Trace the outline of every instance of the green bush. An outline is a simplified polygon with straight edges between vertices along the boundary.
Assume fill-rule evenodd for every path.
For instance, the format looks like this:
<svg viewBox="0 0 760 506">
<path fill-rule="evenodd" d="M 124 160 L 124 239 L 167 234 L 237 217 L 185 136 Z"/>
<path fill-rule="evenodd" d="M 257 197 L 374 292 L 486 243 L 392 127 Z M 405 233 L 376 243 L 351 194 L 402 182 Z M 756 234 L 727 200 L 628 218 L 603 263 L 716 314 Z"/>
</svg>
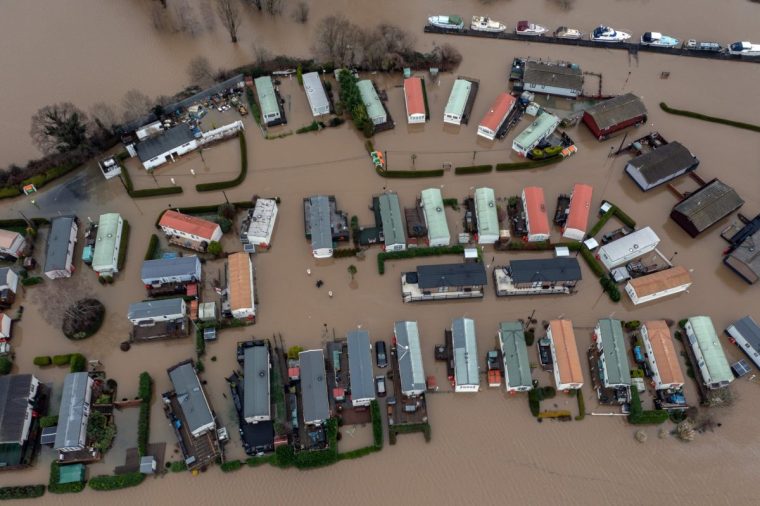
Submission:
<svg viewBox="0 0 760 506">
<path fill-rule="evenodd" d="M 375 448 L 379 450 L 383 447 L 383 429 L 381 411 L 377 400 L 372 400 L 370 406 L 370 410 L 373 428 L 373 444 Z"/>
<path fill-rule="evenodd" d="M 476 165 L 474 166 L 461 166 L 455 168 L 455 174 L 459 175 L 468 174 L 490 173 L 493 169 L 493 165 Z"/>
<path fill-rule="evenodd" d="M 685 110 L 671 108 L 666 103 L 662 102 L 659 105 L 662 110 L 670 114 L 678 115 L 709 122 L 721 124 L 751 131 L 760 132 L 760 125 L 751 124 L 702 114 L 696 112 Z"/>
<path fill-rule="evenodd" d="M 0 356 L 0 375 L 6 375 L 11 372 L 13 363 L 11 359 L 7 356 Z"/>
<path fill-rule="evenodd" d="M 507 246 L 507 249 L 511 251 L 544 251 L 553 250 L 555 246 L 550 241 L 528 242 L 520 240 L 516 240 L 514 241 L 510 241 Z"/>
<path fill-rule="evenodd" d="M 628 417 L 629 423 L 636 425 L 658 425 L 668 420 L 669 416 L 667 410 L 643 410 L 638 390 L 632 387 L 631 392 L 630 413 Z"/>
<path fill-rule="evenodd" d="M 177 461 L 172 461 L 169 465 L 169 470 L 174 473 L 183 472 L 187 470 L 187 465 L 185 461 L 184 460 L 181 460 Z"/>
<path fill-rule="evenodd" d="M 562 161 L 564 158 L 560 156 L 549 158 L 547 158 L 540 160 L 511 163 L 501 163 L 496 165 L 496 171 L 505 171 L 524 170 L 538 168 L 550 165 Z"/>
<path fill-rule="evenodd" d="M 604 290 L 608 295 L 613 302 L 620 302 L 621 296 L 619 290 L 616 284 L 607 276 L 604 276 L 599 279 L 600 283 Z"/>
<path fill-rule="evenodd" d="M 614 206 L 603 214 L 596 224 L 589 230 L 587 234 L 589 237 L 593 237 L 600 232 L 602 228 L 614 215 Z"/>
<path fill-rule="evenodd" d="M 52 361 L 52 360 L 50 356 L 38 356 L 33 359 L 33 363 L 34 365 L 42 367 L 51 365 Z"/>
<path fill-rule="evenodd" d="M 11 198 L 16 197 L 22 194 L 22 192 L 19 188 L 15 186 L 7 187 L 0 188 L 0 199 Z"/>
<path fill-rule="evenodd" d="M 248 101 L 250 111 L 255 120 L 258 125 L 261 125 L 261 113 L 257 103 L 256 104 L 254 93 L 251 87 L 246 87 L 246 97 Z"/>
<path fill-rule="evenodd" d="M 454 211 L 458 211 L 459 209 L 459 203 L 458 199 L 454 198 L 444 198 L 442 200 L 444 207 L 451 207 Z"/>
<path fill-rule="evenodd" d="M 249 457 L 245 462 L 248 467 L 257 467 L 261 465 L 266 464 L 277 465 L 277 457 L 276 453 L 271 455 Z M 282 446 L 286 447 L 287 445 Z"/>
<path fill-rule="evenodd" d="M 83 355 L 79 353 L 74 353 L 76 354 L 72 354 L 70 361 L 70 372 L 74 373 L 86 371 L 87 367 L 87 360 Z"/>
<path fill-rule="evenodd" d="M 221 230 L 223 234 L 229 232 L 232 228 L 232 222 L 230 219 L 223 217 L 216 217 L 213 221 L 219 224 Z"/>
<path fill-rule="evenodd" d="M 687 323 L 688 323 L 688 319 L 684 318 L 686 319 L 683 319 L 679 320 L 678 325 L 679 328 L 683 330 L 684 330 Z"/>
<path fill-rule="evenodd" d="M 45 492 L 45 485 L 28 485 L 24 486 L 12 486 L 0 487 L 0 500 L 6 500 L 30 498 L 34 498 L 41 497 Z"/>
<path fill-rule="evenodd" d="M 303 86 L 303 76 L 302 65 L 299 63 L 296 69 L 296 75 L 297 81 L 300 86 Z"/>
<path fill-rule="evenodd" d="M 596 259 L 593 253 L 585 245 L 581 246 L 580 252 L 583 259 L 584 259 L 591 270 L 597 277 L 602 277 L 606 275 L 603 265 Z"/>
<path fill-rule="evenodd" d="M 128 220 L 123 220 L 122 234 L 119 247 L 119 251 L 117 261 L 117 268 L 120 272 L 123 268 L 125 263 L 127 251 L 127 247 L 129 239 L 130 227 Z"/>
<path fill-rule="evenodd" d="M 159 248 L 159 239 L 156 234 L 152 234 L 150 238 L 148 247 L 144 258 L 146 261 L 154 259 Z"/>
<path fill-rule="evenodd" d="M 42 416 L 39 420 L 39 424 L 41 428 L 46 428 L 56 426 L 58 423 L 58 415 L 48 415 L 46 416 Z"/>
<path fill-rule="evenodd" d="M 97 410 L 93 410 L 90 415 L 87 425 L 87 435 L 88 439 L 94 441 L 92 446 L 104 452 L 109 449 L 116 434 L 116 426 L 104 414 Z"/>
<path fill-rule="evenodd" d="M 333 250 L 333 258 L 343 258 L 356 256 L 356 254 L 361 250 L 358 248 L 342 248 Z"/>
<path fill-rule="evenodd" d="M 53 364 L 57 366 L 60 366 L 69 365 L 71 360 L 72 354 L 63 354 L 61 355 L 54 355 L 52 359 Z"/>
<path fill-rule="evenodd" d="M 462 255 L 464 251 L 464 246 L 460 245 L 454 245 L 452 246 L 444 246 L 420 248 L 412 248 L 404 251 L 386 252 L 379 253 L 377 257 L 378 267 L 379 274 L 384 274 L 385 270 L 384 266 L 386 261 L 393 260 L 432 256 L 449 255 Z"/>
<path fill-rule="evenodd" d="M 578 421 L 585 419 L 585 402 L 582 390 L 577 388 L 577 393 L 576 395 L 578 404 L 579 414 L 574 419 Z"/>
<path fill-rule="evenodd" d="M 529 329 L 524 333 L 525 337 L 525 342 L 526 346 L 531 346 L 534 344 L 535 338 L 535 332 L 533 329 Z"/>
<path fill-rule="evenodd" d="M 315 120 L 310 123 L 310 124 L 300 128 L 296 130 L 296 134 L 301 134 L 319 130 L 321 126 L 319 122 Z"/>
<path fill-rule="evenodd" d="M 148 189 L 136 190 L 129 193 L 129 196 L 133 198 L 143 198 L 166 195 L 177 194 L 183 193 L 182 187 L 176 186 L 171 186 L 169 187 L 150 188 Z"/>
<path fill-rule="evenodd" d="M 239 460 L 230 460 L 222 463 L 220 467 L 223 472 L 231 472 L 236 471 L 242 468 L 243 462 Z"/>
<path fill-rule="evenodd" d="M 641 326 L 641 322 L 638 320 L 633 320 L 625 322 L 625 328 L 629 330 L 636 330 Z"/>
<path fill-rule="evenodd" d="M 368 154 L 373 152 L 374 151 L 375 151 L 373 143 L 370 139 L 366 139 L 364 144 L 365 146 L 365 150 L 366 150 Z"/>
<path fill-rule="evenodd" d="M 346 452 L 338 454 L 338 461 L 346 460 L 350 460 L 363 457 L 370 454 L 381 450 L 382 449 L 373 445 L 369 446 Z"/>
<path fill-rule="evenodd" d="M 535 389 L 530 390 L 528 394 L 528 401 L 531 414 L 535 417 L 539 416 L 540 410 L 540 395 L 538 389 L 534 388 Z"/>
<path fill-rule="evenodd" d="M 82 491 L 85 486 L 85 482 L 75 482 L 63 484 L 59 484 L 60 474 L 59 464 L 55 461 L 51 461 L 51 468 L 48 489 L 51 493 L 61 494 L 66 493 L 77 493 Z"/>
<path fill-rule="evenodd" d="M 138 397 L 141 399 L 140 410 L 138 420 L 138 431 L 137 446 L 139 455 L 143 456 L 147 455 L 147 450 L 149 442 L 150 412 L 152 397 L 152 379 L 148 372 L 142 372 L 139 377 Z"/>
<path fill-rule="evenodd" d="M 423 170 L 415 170 L 393 171 L 376 168 L 376 173 L 384 178 L 395 179 L 412 179 L 417 178 L 440 177 L 444 175 L 444 169 Z"/>
<path fill-rule="evenodd" d="M 196 190 L 199 192 L 214 191 L 235 187 L 241 184 L 246 178 L 248 165 L 247 154 L 247 147 L 244 133 L 241 131 L 238 135 L 241 159 L 241 163 L 240 172 L 237 177 L 231 180 L 200 184 L 196 185 Z"/>
<path fill-rule="evenodd" d="M 144 481 L 145 475 L 139 472 L 130 473 L 119 475 L 102 475 L 94 477 L 89 481 L 89 485 L 93 490 L 104 491 L 114 490 L 132 487 L 139 485 Z"/>
<path fill-rule="evenodd" d="M 44 280 L 43 278 L 39 276 L 34 276 L 36 277 L 30 277 L 22 278 L 20 283 L 24 286 L 31 286 L 36 285 L 43 282 Z"/>
</svg>

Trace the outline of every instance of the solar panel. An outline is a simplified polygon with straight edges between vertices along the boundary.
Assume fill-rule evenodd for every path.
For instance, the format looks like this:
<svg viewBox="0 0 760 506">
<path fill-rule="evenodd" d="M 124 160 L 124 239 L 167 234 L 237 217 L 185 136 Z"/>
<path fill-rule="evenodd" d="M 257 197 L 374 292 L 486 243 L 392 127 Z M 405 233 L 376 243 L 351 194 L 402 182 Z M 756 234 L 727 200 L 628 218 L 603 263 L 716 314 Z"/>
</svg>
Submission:
<svg viewBox="0 0 760 506">
<path fill-rule="evenodd" d="M 750 368 L 748 364 L 744 359 L 740 359 L 739 361 L 731 365 L 732 371 L 736 377 L 742 377 L 750 372 Z"/>
</svg>

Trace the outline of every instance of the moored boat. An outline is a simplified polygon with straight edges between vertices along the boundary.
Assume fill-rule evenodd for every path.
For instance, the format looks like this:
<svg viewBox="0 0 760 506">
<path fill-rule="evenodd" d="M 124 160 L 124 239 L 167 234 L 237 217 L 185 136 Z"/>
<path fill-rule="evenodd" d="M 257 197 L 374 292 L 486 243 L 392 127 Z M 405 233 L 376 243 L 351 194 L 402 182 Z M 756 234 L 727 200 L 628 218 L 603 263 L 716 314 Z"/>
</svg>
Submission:
<svg viewBox="0 0 760 506">
<path fill-rule="evenodd" d="M 554 36 L 558 38 L 569 39 L 580 39 L 583 37 L 583 33 L 577 29 L 564 26 L 561 26 L 554 31 Z"/>
<path fill-rule="evenodd" d="M 435 27 L 451 30 L 463 30 L 464 26 L 464 23 L 461 17 L 457 15 L 438 15 L 436 16 L 432 16 L 428 18 L 429 24 Z"/>
<path fill-rule="evenodd" d="M 506 29 L 506 25 L 497 21 L 493 20 L 486 16 L 472 16 L 471 29 L 477 31 L 496 33 L 504 32 Z"/>
<path fill-rule="evenodd" d="M 590 40 L 598 42 L 616 43 L 628 40 L 631 36 L 629 33 L 618 31 L 608 26 L 600 25 L 593 30 L 593 31 L 590 35 Z"/>
<path fill-rule="evenodd" d="M 680 43 L 679 39 L 657 32 L 646 32 L 641 36 L 640 41 L 641 45 L 644 45 L 658 47 L 676 47 Z"/>
<path fill-rule="evenodd" d="M 524 20 L 518 22 L 515 29 L 515 33 L 519 35 L 530 36 L 540 36 L 549 31 L 544 27 Z"/>
<path fill-rule="evenodd" d="M 728 49 L 728 53 L 732 55 L 751 56 L 760 56 L 760 44 L 754 44 L 750 42 L 746 41 L 738 41 L 729 45 Z"/>
<path fill-rule="evenodd" d="M 722 50 L 722 47 L 719 43 L 710 41 L 698 41 L 694 39 L 690 39 L 683 43 L 683 48 L 688 50 L 701 51 L 714 52 L 718 52 Z"/>
</svg>

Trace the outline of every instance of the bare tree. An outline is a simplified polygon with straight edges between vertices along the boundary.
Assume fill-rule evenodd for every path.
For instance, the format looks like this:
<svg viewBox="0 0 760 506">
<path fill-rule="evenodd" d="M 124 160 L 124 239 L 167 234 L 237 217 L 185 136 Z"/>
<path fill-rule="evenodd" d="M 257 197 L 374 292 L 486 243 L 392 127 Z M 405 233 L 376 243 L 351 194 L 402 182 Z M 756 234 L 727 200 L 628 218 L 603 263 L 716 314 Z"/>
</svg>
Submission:
<svg viewBox="0 0 760 506">
<path fill-rule="evenodd" d="M 434 53 L 438 60 L 440 66 L 442 70 L 449 70 L 458 66 L 462 60 L 462 55 L 455 47 L 448 43 L 444 43 L 444 44 L 435 48 Z"/>
<path fill-rule="evenodd" d="M 87 130 L 88 119 L 85 113 L 68 101 L 40 108 L 32 118 L 30 134 L 35 145 L 46 154 L 56 152 L 65 153 L 76 149 L 88 143 Z"/>
<path fill-rule="evenodd" d="M 279 15 L 282 11 L 284 7 L 284 0 L 264 0 L 265 11 L 271 15 Z"/>
<path fill-rule="evenodd" d="M 296 5 L 293 10 L 292 15 L 293 20 L 299 23 L 305 24 L 308 20 L 309 14 L 309 6 L 306 1 L 300 0 Z"/>
<path fill-rule="evenodd" d="M 123 118 L 123 122 L 128 122 L 136 119 L 148 113 L 153 106 L 153 101 L 147 95 L 140 91 L 135 89 L 132 89 L 126 92 L 122 100 L 122 105 L 124 109 Z"/>
<path fill-rule="evenodd" d="M 333 15 L 325 18 L 321 21 L 316 30 L 314 49 L 318 56 L 337 65 L 352 65 L 357 58 L 357 54 L 363 53 L 363 35 L 361 29 L 349 21 L 342 15 Z"/>
<path fill-rule="evenodd" d="M 245 3 L 251 6 L 255 7 L 260 11 L 262 10 L 263 6 L 263 0 L 243 0 Z"/>
<path fill-rule="evenodd" d="M 217 13 L 223 26 L 226 28 L 231 38 L 232 43 L 238 43 L 237 34 L 241 22 L 240 12 L 236 2 L 238 0 L 216 0 Z"/>
<path fill-rule="evenodd" d="M 270 51 L 265 47 L 261 45 L 255 43 L 251 46 L 254 57 L 255 63 L 260 65 L 265 63 L 271 59 L 272 55 Z"/>
<path fill-rule="evenodd" d="M 572 9 L 575 0 L 549 0 L 553 3 L 559 7 L 564 10 L 568 10 Z"/>
<path fill-rule="evenodd" d="M 213 10 L 211 3 L 211 0 L 202 0 L 199 7 L 203 23 L 205 30 L 210 32 L 215 29 L 215 18 Z"/>
<path fill-rule="evenodd" d="M 405 58 L 413 51 L 414 41 L 413 37 L 407 32 L 395 25 L 385 24 L 381 24 L 370 34 L 366 37 L 365 52 L 365 56 L 367 64 L 370 68 L 388 70 L 399 69 L 405 66 Z"/>
<path fill-rule="evenodd" d="M 175 31 L 182 32 L 194 37 L 199 35 L 203 29 L 196 16 L 195 11 L 188 1 L 189 0 L 173 0 L 172 5 L 172 13 L 174 20 L 174 27 Z"/>
<path fill-rule="evenodd" d="M 91 106 L 89 111 L 93 122 L 99 129 L 105 132 L 111 132 L 118 123 L 117 114 L 112 106 L 103 102 L 97 102 Z"/>
<path fill-rule="evenodd" d="M 214 73 L 208 58 L 201 56 L 195 56 L 189 63 L 187 69 L 187 73 L 191 83 L 204 88 L 211 86 L 214 82 Z"/>
<path fill-rule="evenodd" d="M 152 5 L 151 12 L 151 18 L 153 26 L 157 31 L 162 32 L 169 30 L 171 25 L 171 21 L 168 14 L 168 11 L 159 4 L 157 3 Z"/>
<path fill-rule="evenodd" d="M 158 0 L 161 6 L 165 9 L 167 8 L 167 0 Z"/>
</svg>

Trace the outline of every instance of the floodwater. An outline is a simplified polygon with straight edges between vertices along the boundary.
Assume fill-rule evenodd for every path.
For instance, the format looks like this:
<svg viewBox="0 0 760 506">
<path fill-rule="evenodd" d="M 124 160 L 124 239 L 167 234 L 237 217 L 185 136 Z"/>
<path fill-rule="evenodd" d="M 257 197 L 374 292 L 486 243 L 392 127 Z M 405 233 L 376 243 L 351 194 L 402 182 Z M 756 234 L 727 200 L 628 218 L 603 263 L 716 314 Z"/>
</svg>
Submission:
<svg viewBox="0 0 760 506">
<path fill-rule="evenodd" d="M 235 417 L 224 379 L 236 367 L 234 350 L 237 340 L 281 334 L 286 346 L 321 347 L 326 339 L 360 325 L 376 339 L 389 339 L 395 319 L 419 320 L 426 372 L 445 385 L 445 370 L 431 355 L 453 317 L 468 316 L 476 320 L 480 356 L 494 345 L 498 321 L 534 316 L 539 322 L 560 317 L 574 321 L 579 350 L 586 350 L 596 319 L 609 316 L 624 319 L 680 318 L 701 313 L 711 315 L 717 329 L 746 314 L 760 315 L 752 299 L 755 287 L 746 286 L 720 263 L 720 230 L 729 220 L 693 240 L 667 217 L 676 197 L 663 188 L 642 194 L 623 173 L 624 160 L 607 158 L 621 137 L 599 144 L 582 125 L 568 131 L 580 148 L 578 154 L 556 166 L 531 171 L 417 180 L 383 180 L 372 171 L 360 136 L 349 126 L 266 141 L 250 118 L 246 118 L 249 174 L 244 185 L 225 192 L 230 201 L 242 201 L 255 194 L 282 198 L 272 249 L 255 257 L 259 303 L 257 324 L 251 328 L 226 330 L 207 348 L 204 377 L 212 406 L 232 434 L 229 457 L 243 457 L 235 431 Z M 76 0 L 77 8 L 56 3 L 29 2 L 6 4 L 0 20 L 0 61 L 3 65 L 2 162 L 20 161 L 36 154 L 27 141 L 27 119 L 41 104 L 68 99 L 83 107 L 100 100 L 116 103 L 127 89 L 137 88 L 151 95 L 169 94 L 185 84 L 185 65 L 196 54 L 206 54 L 219 67 L 250 61 L 255 40 L 276 53 L 308 54 L 314 22 L 331 11 L 347 12 L 355 22 L 367 27 L 385 19 L 412 30 L 422 51 L 444 41 L 454 44 L 465 57 L 456 74 L 479 78 L 480 88 L 470 124 L 454 130 L 442 126 L 441 115 L 455 75 L 445 75 L 427 86 L 432 118 L 422 129 L 406 127 L 400 76 L 373 76 L 389 96 L 388 105 L 397 127 L 374 137 L 375 146 L 386 151 L 390 169 L 421 168 L 514 161 L 508 140 L 491 144 L 476 140 L 476 124 L 504 86 L 512 57 L 527 56 L 567 60 L 604 75 L 603 93 L 637 92 L 649 107 L 650 123 L 629 135 L 656 130 L 690 148 L 702 161 L 698 172 L 705 180 L 717 176 L 740 191 L 748 217 L 760 212 L 757 134 L 664 114 L 657 103 L 753 122 L 760 66 L 643 54 L 631 61 L 626 52 L 423 35 L 421 29 L 425 16 L 436 13 L 487 14 L 510 24 L 523 16 L 551 26 L 564 24 L 590 28 L 597 20 L 638 33 L 651 29 L 725 42 L 738 38 L 760 39 L 756 23 L 758 7 L 742 0 L 719 2 L 674 0 L 665 7 L 648 1 L 578 2 L 568 13 L 547 2 L 510 1 L 483 6 L 475 2 L 394 1 L 356 6 L 346 1 L 315 3 L 305 31 L 286 17 L 274 21 L 258 12 L 246 16 L 238 48 L 228 43 L 222 28 L 193 39 L 181 34 L 157 35 L 150 24 L 150 1 L 100 2 Z M 432 394 L 428 400 L 434 440 L 427 445 L 421 435 L 401 436 L 397 445 L 365 458 L 306 473 L 262 467 L 224 476 L 216 467 L 199 477 L 170 474 L 129 490 L 107 494 L 113 504 L 262 501 L 268 503 L 319 501 L 387 503 L 387 494 L 372 491 L 389 484 L 401 493 L 400 503 L 445 504 L 484 501 L 579 504 L 637 503 L 722 504 L 754 501 L 754 464 L 760 456 L 760 437 L 756 431 L 758 385 L 741 379 L 733 385 L 737 400 L 735 407 L 705 412 L 723 425 L 685 445 L 671 436 L 659 440 L 656 428 L 644 428 L 650 439 L 642 445 L 633 440 L 634 429 L 619 417 L 589 416 L 581 422 L 536 424 L 524 399 L 492 390 L 473 395 Z M 378 276 L 373 248 L 364 260 L 342 259 L 316 265 L 303 234 L 302 197 L 317 193 L 335 194 L 340 208 L 371 226 L 371 195 L 386 190 L 398 191 L 402 204 L 410 207 L 421 189 L 439 185 L 445 197 L 465 198 L 478 185 L 492 186 L 500 198 L 517 194 L 528 184 L 544 187 L 550 212 L 558 193 L 567 193 L 576 181 L 594 185 L 594 207 L 607 198 L 660 235 L 663 254 L 691 270 L 695 282 L 689 293 L 635 309 L 627 300 L 612 305 L 582 262 L 585 279 L 578 294 L 567 297 L 496 299 L 490 286 L 484 300 L 403 305 L 398 276 L 424 260 L 386 263 L 386 275 Z M 240 167 L 237 142 L 226 142 L 158 170 L 155 181 L 130 160 L 128 167 L 137 188 L 179 184 L 184 194 L 131 201 L 118 180 L 104 181 L 94 164 L 39 192 L 34 206 L 27 198 L 1 202 L 2 217 L 47 216 L 74 211 L 82 220 L 118 210 L 132 225 L 126 267 L 112 286 L 99 286 L 92 271 L 80 264 L 74 278 L 31 287 L 19 298 L 26 311 L 13 336 L 18 371 L 34 371 L 43 381 L 60 385 L 66 370 L 31 366 L 34 355 L 79 351 L 100 362 L 119 385 L 118 398 L 136 396 L 138 372 L 146 369 L 154 376 L 157 396 L 170 388 L 166 368 L 194 355 L 194 339 L 136 345 L 126 354 L 117 347 L 127 336 L 126 306 L 145 297 L 138 271 L 157 215 L 165 207 L 221 203 L 222 193 L 197 194 L 193 184 L 232 177 Z M 90 294 L 107 303 L 107 321 L 100 333 L 78 344 L 67 340 L 57 328 L 53 301 Z M 102 463 L 89 467 L 90 475 L 113 472 L 137 437 L 133 413 L 118 414 L 119 438 Z M 287 132 L 311 122 L 305 97 L 293 79 L 281 85 L 289 123 L 276 131 Z M 45 483 L 51 451 L 45 449 L 36 469 L 0 474 L 0 484 Z M 151 441 L 167 441 L 167 460 L 177 459 L 173 436 L 157 400 L 152 410 Z M 43 503 L 71 504 L 95 500 L 97 494 L 89 490 L 81 496 L 44 496 Z M 206 295 L 220 272 L 221 261 L 204 265 Z M 488 269 L 517 256 L 485 250 Z M 462 214 L 447 210 L 452 238 L 462 229 Z M 560 396 L 546 406 L 577 411 L 574 400 Z M 597 410 L 585 365 L 587 412 Z M 223 243 L 228 252 L 240 249 L 233 233 Z M 687 381 L 687 400 L 696 402 L 696 385 Z M 739 351 L 722 340 L 730 359 L 740 359 Z M 347 265 L 357 265 L 356 283 L 351 284 Z M 551 385 L 548 374 L 535 371 L 534 378 Z M 346 450 L 359 445 L 344 433 Z M 367 430 L 359 429 L 355 437 L 369 439 Z M 650 26 L 656 8 L 660 25 Z M 304 36 L 289 38 L 288 29 Z M 678 188 L 694 187 L 686 179 Z"/>
</svg>

